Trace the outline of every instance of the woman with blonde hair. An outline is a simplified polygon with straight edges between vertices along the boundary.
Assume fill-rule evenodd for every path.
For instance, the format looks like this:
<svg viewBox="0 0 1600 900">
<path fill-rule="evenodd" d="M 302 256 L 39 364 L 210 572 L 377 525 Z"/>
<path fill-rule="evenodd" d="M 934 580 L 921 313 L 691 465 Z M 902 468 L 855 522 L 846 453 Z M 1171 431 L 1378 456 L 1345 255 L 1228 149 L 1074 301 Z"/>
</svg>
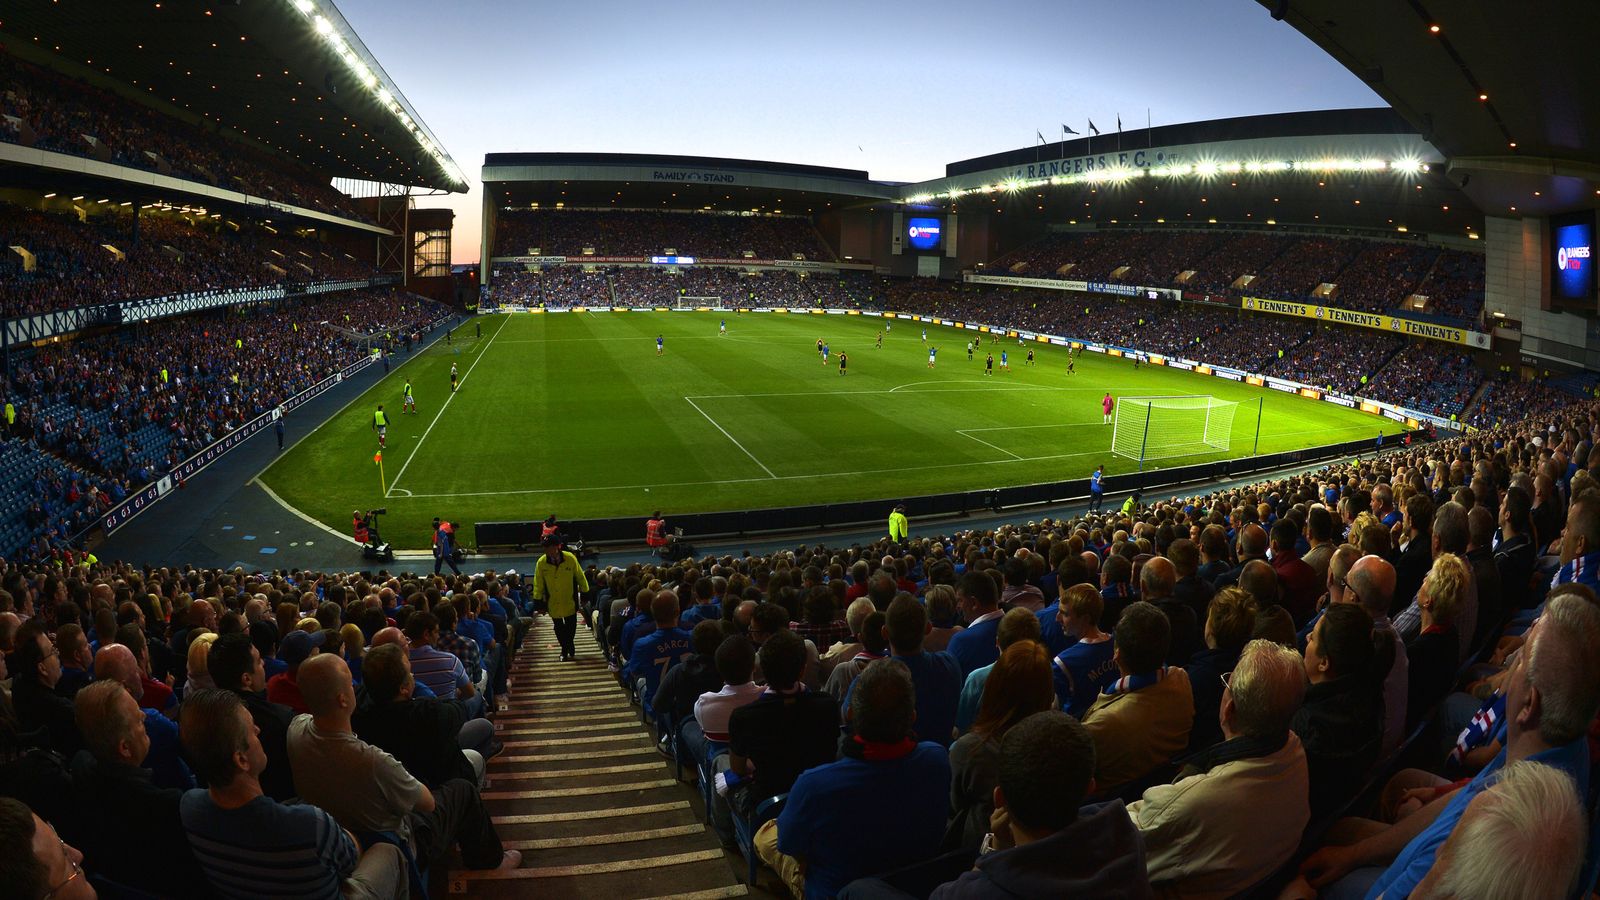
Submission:
<svg viewBox="0 0 1600 900">
<path fill-rule="evenodd" d="M 1406 645 L 1409 683 L 1407 710 L 1407 728 L 1411 727 L 1451 690 L 1460 662 L 1460 643 L 1455 624 L 1460 605 L 1473 577 L 1465 562 L 1456 554 L 1440 553 L 1425 577 L 1416 599 L 1421 611 L 1421 633 Z"/>
<path fill-rule="evenodd" d="M 359 684 L 362 680 L 362 661 L 366 652 L 365 637 L 360 627 L 353 623 L 346 623 L 338 631 L 341 653 L 351 673 L 353 682 Z"/>
<path fill-rule="evenodd" d="M 1038 641 L 1021 640 L 1006 648 L 988 676 L 972 730 L 954 743 L 950 748 L 952 817 L 945 833 L 944 850 L 976 849 L 988 830 L 998 773 L 1001 740 L 1010 728 L 1036 712 L 1055 709 L 1057 703 L 1048 650 Z"/>
<path fill-rule="evenodd" d="M 204 629 L 199 629 L 191 637 L 187 653 L 187 680 L 183 690 L 186 697 L 196 690 L 215 688 L 207 666 L 210 646 L 218 637 L 217 633 Z"/>
</svg>

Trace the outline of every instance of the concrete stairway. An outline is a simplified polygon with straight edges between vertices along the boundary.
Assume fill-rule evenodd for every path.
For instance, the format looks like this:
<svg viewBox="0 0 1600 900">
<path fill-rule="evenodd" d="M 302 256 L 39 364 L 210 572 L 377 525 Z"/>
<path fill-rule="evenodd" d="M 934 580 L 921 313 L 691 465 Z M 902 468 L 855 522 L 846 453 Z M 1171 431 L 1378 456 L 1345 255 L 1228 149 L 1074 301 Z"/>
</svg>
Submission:
<svg viewBox="0 0 1600 900">
<path fill-rule="evenodd" d="M 652 738 L 587 634 L 579 631 L 579 660 L 562 663 L 549 618 L 539 617 L 511 668 L 511 709 L 498 715 L 495 726 L 507 749 L 489 763 L 489 785 L 482 795 L 506 847 L 523 851 L 523 867 L 508 871 L 451 871 L 448 875 L 449 894 L 482 897 L 530 896 L 616 900 L 668 897 L 714 900 L 746 896 L 750 892 L 735 876 L 738 854 L 726 854 L 700 815 L 697 791 L 691 781 L 676 781 L 672 764 L 657 753 Z"/>
</svg>

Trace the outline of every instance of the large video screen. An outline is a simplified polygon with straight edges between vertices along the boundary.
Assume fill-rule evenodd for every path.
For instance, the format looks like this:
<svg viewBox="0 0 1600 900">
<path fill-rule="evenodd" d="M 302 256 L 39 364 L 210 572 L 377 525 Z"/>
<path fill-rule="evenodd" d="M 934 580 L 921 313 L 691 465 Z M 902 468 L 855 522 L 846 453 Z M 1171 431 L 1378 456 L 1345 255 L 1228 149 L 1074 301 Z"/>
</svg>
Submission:
<svg viewBox="0 0 1600 900">
<path fill-rule="evenodd" d="M 1594 211 L 1550 217 L 1552 294 L 1555 298 L 1571 300 L 1591 300 L 1596 298 L 1597 286 L 1595 261 L 1592 255 L 1596 226 L 1596 216 Z"/>
<path fill-rule="evenodd" d="M 942 241 L 942 222 L 939 218 L 925 217 L 912 217 L 907 220 L 907 238 L 910 245 L 913 249 L 928 251 L 938 249 Z"/>
</svg>

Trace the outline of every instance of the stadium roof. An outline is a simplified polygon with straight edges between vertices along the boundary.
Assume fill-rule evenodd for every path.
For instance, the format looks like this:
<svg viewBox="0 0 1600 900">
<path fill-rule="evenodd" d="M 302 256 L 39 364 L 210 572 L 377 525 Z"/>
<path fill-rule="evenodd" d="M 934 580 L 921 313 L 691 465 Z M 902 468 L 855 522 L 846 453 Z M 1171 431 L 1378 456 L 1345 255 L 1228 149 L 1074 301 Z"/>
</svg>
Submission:
<svg viewBox="0 0 1600 900">
<path fill-rule="evenodd" d="M 1449 159 L 1449 173 L 1482 210 L 1493 215 L 1540 215 L 1594 206 L 1600 199 L 1600 75 L 1593 56 L 1600 43 L 1600 4 L 1535 0 L 1509 4 L 1445 2 L 1441 0 L 1257 0 L 1361 78 Z"/>
<path fill-rule="evenodd" d="M 709 157 L 645 154 L 580 153 L 491 153 L 486 156 L 482 176 L 486 192 L 498 207 L 554 206 L 595 207 L 782 211 L 796 213 L 818 213 L 830 208 L 888 201 L 899 195 L 898 186 L 870 180 L 865 171 L 799 164 Z"/>
<path fill-rule="evenodd" d="M 1374 108 L 1302 112 L 1232 118 L 1080 136 L 1072 140 L 1010 150 L 948 164 L 946 177 L 903 187 L 904 198 L 911 207 L 1006 214 L 1068 224 L 1234 224 L 1250 226 L 1308 226 L 1382 232 L 1449 235 L 1464 239 L 1482 232 L 1483 216 L 1445 173 L 1445 156 L 1391 109 Z"/>
<path fill-rule="evenodd" d="M 61 3 L 50 0 L 11 0 L 0 14 L 0 37 L 32 61 L 40 50 L 64 61 L 67 75 L 117 81 L 156 101 L 155 105 L 220 124 L 328 176 L 452 191 L 465 191 L 466 178 L 330 0 L 265 0 L 212 4 L 177 0 L 141 2 Z"/>
<path fill-rule="evenodd" d="M 1108 154 L 1116 151 L 1142 149 L 1148 146 L 1163 147 L 1283 138 L 1315 138 L 1325 136 L 1371 135 L 1416 136 L 1416 130 L 1392 110 L 1381 108 L 1358 108 L 1261 115 L 1168 125 L 1152 128 L 1128 128 L 1120 134 L 1108 130 L 1100 135 L 1081 136 L 1071 141 L 1053 142 L 1037 147 L 1022 148 L 951 163 L 946 166 L 946 176 L 959 176 L 1035 162 L 1037 154 L 1046 159 Z M 1374 152 L 1389 149 L 1374 146 Z"/>
<path fill-rule="evenodd" d="M 482 173 L 487 193 L 496 207 L 550 206 L 781 211 L 818 214 L 830 208 L 929 209 L 1002 214 L 1007 220 L 1073 224 L 1234 224 L 1250 226 L 1297 225 L 1467 237 L 1482 233 L 1483 216 L 1445 173 L 1445 158 L 1391 109 L 1352 109 L 1244 117 L 1140 129 L 1005 151 L 949 164 L 945 177 L 914 184 L 870 180 L 866 172 L 747 160 L 626 154 L 524 153 L 488 154 Z"/>
</svg>

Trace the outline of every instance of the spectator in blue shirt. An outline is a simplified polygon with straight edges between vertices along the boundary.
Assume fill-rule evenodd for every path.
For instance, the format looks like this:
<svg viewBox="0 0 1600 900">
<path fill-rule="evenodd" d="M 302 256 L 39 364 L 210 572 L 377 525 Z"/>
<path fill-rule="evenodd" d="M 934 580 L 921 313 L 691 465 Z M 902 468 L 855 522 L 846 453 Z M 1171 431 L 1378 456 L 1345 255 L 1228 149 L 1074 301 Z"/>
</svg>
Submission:
<svg viewBox="0 0 1600 900">
<path fill-rule="evenodd" d="M 948 755 L 937 743 L 915 741 L 916 691 L 909 668 L 897 658 L 873 661 L 856 680 L 847 717 L 855 735 L 843 743 L 841 760 L 805 771 L 795 783 L 779 818 L 762 826 L 755 839 L 758 856 L 777 872 L 794 894 L 812 900 L 835 897 L 846 884 L 857 878 L 931 858 L 940 844 L 948 808 L 951 773 Z"/>
<path fill-rule="evenodd" d="M 915 598 L 902 593 L 889 606 L 885 627 L 893 658 L 905 664 L 911 675 L 915 689 L 916 717 L 914 732 L 918 740 L 932 742 L 947 748 L 952 741 L 958 700 L 963 684 L 958 662 L 949 652 L 928 653 L 922 649 L 923 639 L 930 630 L 926 610 Z"/>
<path fill-rule="evenodd" d="M 680 627 L 691 631 L 699 621 L 716 621 L 721 619 L 721 606 L 714 594 L 714 583 L 712 578 L 704 577 L 695 582 L 693 590 L 695 605 L 684 611 L 680 619 Z"/>
<path fill-rule="evenodd" d="M 676 626 L 680 616 L 678 596 L 672 590 L 660 590 L 651 601 L 651 612 L 655 625 L 654 631 L 638 638 L 629 653 L 627 664 L 623 671 L 627 681 L 638 689 L 643 704 L 647 709 L 651 707 L 654 694 L 666 672 L 672 667 L 693 654 L 691 633 Z"/>
<path fill-rule="evenodd" d="M 488 684 L 492 697 L 500 697 L 508 693 L 507 673 L 502 646 L 496 639 L 495 628 L 491 621 L 483 617 L 489 605 L 488 594 L 480 589 L 467 596 L 460 607 L 462 615 L 456 625 L 456 632 L 477 642 L 480 655 L 480 664 L 488 674 Z"/>
<path fill-rule="evenodd" d="M 1054 590 L 1058 600 L 1036 613 L 1040 626 L 1040 639 L 1046 646 L 1052 657 L 1058 655 L 1072 643 L 1072 639 L 1065 634 L 1057 614 L 1061 608 L 1061 600 L 1072 586 L 1079 584 L 1092 584 L 1094 580 L 1091 572 L 1081 555 L 1067 555 L 1055 569 Z"/>
<path fill-rule="evenodd" d="M 1101 631 L 1098 625 L 1103 611 L 1103 600 L 1092 586 L 1080 584 L 1068 589 L 1063 598 L 1058 615 L 1059 625 L 1064 634 L 1075 641 L 1055 657 L 1052 671 L 1055 689 L 1061 709 L 1080 719 L 1104 688 L 1120 676 L 1114 657 L 1114 642 L 1111 634 Z"/>
<path fill-rule="evenodd" d="M 1562 595 L 1551 600 L 1545 613 L 1528 633 L 1526 643 L 1506 673 L 1506 748 L 1466 786 L 1443 795 L 1391 826 L 1375 825 L 1368 837 L 1347 846 L 1324 846 L 1302 864 L 1301 875 L 1319 889 L 1336 883 L 1339 893 L 1366 888 L 1368 896 L 1404 897 L 1411 895 L 1434 864 L 1436 856 L 1473 799 L 1491 785 L 1505 767 L 1525 760 L 1558 769 L 1573 777 L 1579 796 L 1587 796 L 1590 772 L 1587 732 L 1600 704 L 1600 608 L 1580 596 Z M 1585 894 L 1592 889 L 1595 872 L 1592 861 L 1580 879 L 1579 890 Z"/>
<path fill-rule="evenodd" d="M 626 663 L 634 645 L 638 639 L 653 630 L 655 626 L 651 611 L 651 604 L 655 595 L 647 588 L 641 588 L 636 596 L 634 614 L 622 624 L 619 643 L 619 654 L 622 662 Z"/>
<path fill-rule="evenodd" d="M 963 574 L 957 586 L 957 608 L 967 620 L 966 629 L 951 637 L 947 650 L 959 662 L 963 677 L 976 669 L 996 662 L 999 654 L 996 638 L 1002 612 L 999 608 L 999 590 L 993 578 L 985 572 L 976 571 Z"/>
<path fill-rule="evenodd" d="M 1133 570 L 1132 559 L 1120 554 L 1112 554 L 1105 559 L 1100 568 L 1100 592 L 1104 603 L 1100 625 L 1103 630 L 1113 630 L 1124 608 L 1140 598 L 1132 582 Z"/>
</svg>

